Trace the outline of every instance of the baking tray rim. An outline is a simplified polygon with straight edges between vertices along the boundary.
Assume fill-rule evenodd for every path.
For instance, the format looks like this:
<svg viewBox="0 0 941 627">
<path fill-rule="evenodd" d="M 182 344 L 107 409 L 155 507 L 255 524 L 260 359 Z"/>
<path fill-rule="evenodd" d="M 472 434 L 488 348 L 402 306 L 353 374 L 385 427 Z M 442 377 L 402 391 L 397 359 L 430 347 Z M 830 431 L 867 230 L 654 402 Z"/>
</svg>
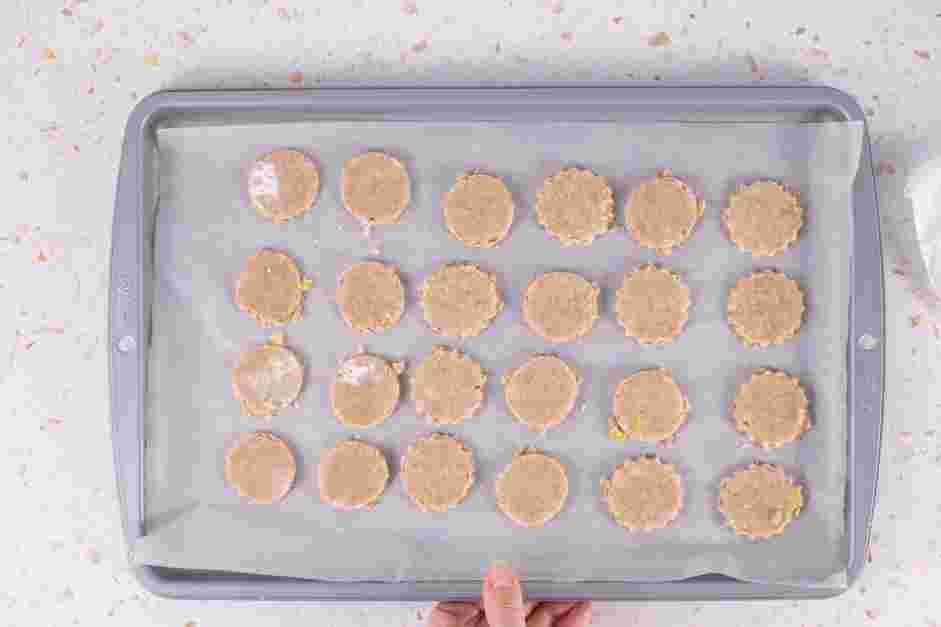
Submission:
<svg viewBox="0 0 941 627">
<path fill-rule="evenodd" d="M 805 85 L 589 85 L 569 84 L 529 86 L 341 86 L 299 90 L 159 91 L 145 98 L 134 107 L 127 122 L 116 191 L 109 290 L 109 385 L 113 449 L 119 504 L 132 572 L 144 588 L 158 596 L 189 599 L 410 601 L 467 599 L 479 596 L 479 582 L 335 582 L 185 570 L 133 564 L 130 553 L 135 539 L 143 536 L 143 420 L 148 325 L 146 319 L 149 283 L 144 271 L 146 223 L 144 219 L 146 164 L 158 125 L 175 115 L 268 112 L 294 115 L 347 114 L 341 107 L 355 101 L 364 116 L 402 115 L 417 102 L 436 111 L 464 117 L 474 110 L 506 115 L 508 108 L 536 110 L 543 115 L 569 113 L 575 108 L 629 114 L 632 121 L 684 120 L 684 116 L 739 113 L 778 115 L 784 112 L 826 112 L 841 121 L 867 121 L 861 108 L 851 95 L 832 87 Z M 815 587 L 744 582 L 716 574 L 662 583 L 620 582 L 527 583 L 530 596 L 543 599 L 654 600 L 699 600 L 829 598 L 845 592 L 856 581 L 865 565 L 877 486 L 884 400 L 884 278 L 878 204 L 868 127 L 853 192 L 853 236 L 847 365 L 848 464 L 847 469 L 847 586 Z M 581 119 L 570 115 L 556 119 Z"/>
</svg>

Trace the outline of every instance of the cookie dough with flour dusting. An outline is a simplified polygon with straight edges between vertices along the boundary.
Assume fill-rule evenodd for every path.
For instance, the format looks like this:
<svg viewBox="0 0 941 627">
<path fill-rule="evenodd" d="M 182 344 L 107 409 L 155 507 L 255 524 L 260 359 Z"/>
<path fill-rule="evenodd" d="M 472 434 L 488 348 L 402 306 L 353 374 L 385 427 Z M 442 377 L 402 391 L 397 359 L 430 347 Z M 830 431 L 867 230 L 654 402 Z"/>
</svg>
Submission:
<svg viewBox="0 0 941 627">
<path fill-rule="evenodd" d="M 314 204 L 320 188 L 320 179 L 317 165 L 303 152 L 291 149 L 277 149 L 258 158 L 249 169 L 247 185 L 248 194 L 252 205 L 260 215 L 275 223 L 283 223 L 300 215 Z"/>
<path fill-rule="evenodd" d="M 350 357 L 341 364 L 335 377 L 331 389 L 331 399 L 333 411 L 338 420 L 345 425 L 356 428 L 364 428 L 380 424 L 395 412 L 400 396 L 400 384 L 399 377 L 402 371 L 402 364 L 392 363 L 376 355 L 363 353 Z"/>
<path fill-rule="evenodd" d="M 244 415 L 262 417 L 275 415 L 288 407 L 297 400 L 304 383 L 304 368 L 300 360 L 292 350 L 282 345 L 280 341 L 272 340 L 265 344 L 243 352 L 233 373 L 232 384 L 234 395 L 239 402 Z"/>
</svg>

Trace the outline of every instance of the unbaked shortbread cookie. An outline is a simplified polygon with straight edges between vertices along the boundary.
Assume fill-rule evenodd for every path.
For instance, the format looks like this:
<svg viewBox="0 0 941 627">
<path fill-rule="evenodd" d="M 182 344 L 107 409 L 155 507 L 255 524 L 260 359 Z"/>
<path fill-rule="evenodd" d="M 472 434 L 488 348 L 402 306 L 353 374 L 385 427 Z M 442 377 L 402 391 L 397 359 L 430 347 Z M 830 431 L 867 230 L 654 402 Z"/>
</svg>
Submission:
<svg viewBox="0 0 941 627">
<path fill-rule="evenodd" d="M 614 396 L 613 407 L 613 415 L 609 420 L 611 438 L 619 440 L 628 439 L 655 442 L 663 441 L 673 436 L 684 422 L 689 410 L 688 402 L 679 386 L 675 381 L 670 370 L 665 368 L 655 368 L 640 371 L 624 379 L 618 386 Z"/>
<path fill-rule="evenodd" d="M 536 215 L 538 221 L 550 235 L 565 245 L 587 245 L 610 229 L 614 221 L 614 198 L 613 193 L 605 178 L 585 169 L 568 168 L 545 180 L 541 191 L 537 194 Z"/>
<path fill-rule="evenodd" d="M 280 500 L 290 491 L 296 476 L 297 468 L 294 455 L 286 442 L 274 434 L 267 432 L 256 432 L 244 436 L 239 443 L 228 451 L 225 460 L 224 472 L 226 480 L 240 495 L 260 504 L 269 504 Z"/>
<path fill-rule="evenodd" d="M 331 401 L 334 414 L 341 423 L 352 427 L 363 428 L 379 424 L 394 413 L 400 399 L 400 384 L 401 364 L 390 362 L 376 355 L 361 353 L 346 359 L 341 365 L 331 387 Z"/>
<path fill-rule="evenodd" d="M 290 149 L 277 149 L 258 158 L 251 166 L 248 174 L 247 189 L 251 203 L 260 215 L 276 223 L 283 223 L 301 214 L 315 203 L 319 190 L 320 182 L 318 168 L 314 161 L 301 151 Z"/>
<path fill-rule="evenodd" d="M 478 362 L 458 350 L 445 346 L 437 346 L 413 369 L 412 382 L 412 392 L 417 413 L 428 417 L 433 424 L 458 424 L 474 414 L 483 402 L 487 374 Z"/>
<path fill-rule="evenodd" d="M 673 176 L 670 170 L 663 170 L 654 178 L 640 184 L 631 194 L 624 208 L 624 219 L 626 227 L 633 238 L 644 247 L 655 249 L 662 254 L 670 254 L 673 248 L 688 241 L 696 224 L 703 214 L 703 204 L 685 182 Z"/>
<path fill-rule="evenodd" d="M 780 344 L 795 337 L 800 329 L 805 308 L 803 291 L 796 281 L 777 271 L 759 271 L 740 279 L 729 292 L 727 308 L 728 320 L 734 332 L 746 345 L 766 347 L 773 344 Z"/>
<path fill-rule="evenodd" d="M 542 275 L 533 280 L 525 291 L 522 305 L 524 318 L 531 330 L 545 339 L 555 343 L 570 342 L 589 333 L 599 316 L 599 288 L 579 275 L 571 272 L 551 272 Z"/>
<path fill-rule="evenodd" d="M 558 356 L 546 354 L 537 354 L 528 359 L 523 365 L 507 374 L 503 379 L 506 403 L 512 414 L 532 431 L 541 432 L 562 422 L 574 409 L 580 385 L 580 377 L 574 368 Z"/>
<path fill-rule="evenodd" d="M 512 195 L 501 179 L 494 176 L 477 173 L 471 173 L 460 176 L 452 189 L 444 195 L 442 205 L 446 225 L 451 236 L 469 246 L 485 248 L 493 247 L 507 236 L 514 219 L 514 204 Z"/>
<path fill-rule="evenodd" d="M 342 316 L 349 326 L 355 330 L 363 333 L 387 330 L 399 322 L 405 310 L 405 291 L 397 270 L 394 265 L 371 261 L 357 263 L 345 271 L 338 279 L 337 300 Z"/>
<path fill-rule="evenodd" d="M 367 152 L 351 159 L 346 163 L 343 170 L 342 187 L 343 201 L 348 211 L 356 218 L 370 224 L 392 224 L 397 222 L 410 201 L 410 180 L 407 170 L 401 162 L 390 156 L 380 152 Z"/>
<path fill-rule="evenodd" d="M 280 411 L 288 407 L 297 400 L 304 383 L 304 368 L 300 360 L 293 351 L 277 342 L 273 341 L 241 353 L 232 377 L 233 393 L 240 404 L 243 415 L 260 417 L 276 415 Z"/>
<path fill-rule="evenodd" d="M 353 510 L 373 505 L 380 497 L 384 491 L 390 476 L 389 466 L 385 457 L 381 450 L 374 446 L 358 440 L 351 439 L 340 442 L 335 447 L 323 450 L 318 469 L 318 481 L 321 498 L 327 503 L 341 510 Z"/>
<path fill-rule="evenodd" d="M 610 512 L 617 523 L 632 531 L 650 531 L 665 527 L 675 520 L 682 507 L 684 490 L 680 476 L 673 465 L 665 463 L 653 456 L 643 456 L 627 460 L 617 467 L 609 480 L 601 480 L 601 490 Z"/>
<path fill-rule="evenodd" d="M 627 335 L 645 344 L 661 344 L 671 342 L 681 333 L 686 322 L 691 302 L 689 289 L 678 275 L 666 269 L 651 265 L 645 265 L 625 275 L 621 286 L 616 293 L 615 307 L 617 319 Z"/>
<path fill-rule="evenodd" d="M 530 449 L 515 452 L 513 461 L 498 475 L 495 486 L 497 504 L 500 510 L 518 525 L 529 527 L 541 527 L 562 511 L 568 494 L 568 481 L 565 468 L 556 458 L 542 452 Z"/>
<path fill-rule="evenodd" d="M 271 249 L 262 249 L 249 258 L 238 280 L 235 296 L 237 307 L 250 314 L 263 327 L 281 325 L 299 318 L 302 312 L 303 297 L 307 284 L 293 258 L 286 253 Z"/>
<path fill-rule="evenodd" d="M 773 181 L 758 181 L 748 185 L 742 185 L 729 197 L 729 206 L 723 210 L 722 217 L 731 240 L 741 249 L 756 256 L 772 256 L 782 253 L 797 240 L 803 223 L 804 210 L 800 205 L 798 194 Z"/>
<path fill-rule="evenodd" d="M 402 461 L 402 480 L 408 495 L 421 511 L 444 512 L 454 507 L 464 500 L 473 485 L 475 477 L 475 466 L 472 452 L 458 439 L 445 433 L 434 433 L 419 439 L 409 447 Z"/>
<path fill-rule="evenodd" d="M 757 463 L 739 471 L 721 481 L 719 495 L 719 510 L 736 533 L 754 539 L 764 539 L 780 534 L 800 512 L 804 503 L 802 488 L 790 479 L 782 468 L 773 464 Z"/>
<path fill-rule="evenodd" d="M 504 305 L 494 275 L 482 270 L 474 264 L 466 263 L 445 264 L 425 280 L 419 290 L 419 301 L 423 309 L 425 319 L 434 331 L 442 335 L 453 337 L 469 337 L 479 335 L 502 310 Z"/>
<path fill-rule="evenodd" d="M 809 427 L 808 398 L 798 379 L 778 370 L 766 369 L 758 369 L 753 372 L 749 381 L 739 385 L 732 406 L 732 414 L 738 430 L 747 435 L 754 443 L 767 448 L 776 448 L 797 440 Z"/>
</svg>

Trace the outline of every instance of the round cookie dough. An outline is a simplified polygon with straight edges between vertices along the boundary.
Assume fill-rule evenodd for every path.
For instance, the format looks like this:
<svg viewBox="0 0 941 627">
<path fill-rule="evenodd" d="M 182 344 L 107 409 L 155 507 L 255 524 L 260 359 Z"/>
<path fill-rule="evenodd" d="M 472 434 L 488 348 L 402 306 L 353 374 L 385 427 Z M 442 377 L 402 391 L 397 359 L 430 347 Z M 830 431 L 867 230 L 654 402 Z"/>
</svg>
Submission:
<svg viewBox="0 0 941 627">
<path fill-rule="evenodd" d="M 621 286 L 617 291 L 615 306 L 617 320 L 623 328 L 626 335 L 644 344 L 662 344 L 671 342 L 681 333 L 688 318 L 688 313 L 691 302 L 689 289 L 678 275 L 667 269 L 651 265 L 645 265 L 625 275 Z"/>
<path fill-rule="evenodd" d="M 362 333 L 374 332 L 386 330 L 394 326 L 400 321 L 405 309 L 405 291 L 397 270 L 394 265 L 371 261 L 366 261 L 354 265 L 346 270 L 338 279 L 337 300 L 343 318 L 351 328 Z"/>
<path fill-rule="evenodd" d="M 525 291 L 522 304 L 524 318 L 531 330 L 546 340 L 556 343 L 570 342 L 589 333 L 593 327 L 599 315 L 599 289 L 593 284 L 579 275 L 571 272 L 551 272 L 542 275 L 533 280 Z"/>
<path fill-rule="evenodd" d="M 376 447 L 358 440 L 351 439 L 340 442 L 334 447 L 323 451 L 319 464 L 318 481 L 321 498 L 327 503 L 340 510 L 353 510 L 373 505 L 380 497 L 384 491 L 390 476 L 389 466 L 383 452 Z"/>
<path fill-rule="evenodd" d="M 259 214 L 275 223 L 283 223 L 301 214 L 315 203 L 319 190 L 320 183 L 318 168 L 314 161 L 301 151 L 290 149 L 277 149 L 258 158 L 251 166 L 248 174 L 247 189 L 251 204 Z"/>
<path fill-rule="evenodd" d="M 240 495 L 260 504 L 269 504 L 280 500 L 290 491 L 296 476 L 297 468 L 295 458 L 288 444 L 276 435 L 268 432 L 257 432 L 244 436 L 241 441 L 227 452 L 224 469 L 225 479 Z"/>
<path fill-rule="evenodd" d="M 452 189 L 443 196 L 443 210 L 446 226 L 451 236 L 471 247 L 488 248 L 494 246 L 506 237 L 512 225 L 514 216 L 514 203 L 511 193 L 501 179 L 494 176 L 476 173 L 470 173 L 459 177 Z"/>
<path fill-rule="evenodd" d="M 402 460 L 402 478 L 407 494 L 421 511 L 444 512 L 458 505 L 469 493 L 475 479 L 475 466 L 472 453 L 458 438 L 442 433 L 435 433 L 419 439 L 410 446 Z"/>
<path fill-rule="evenodd" d="M 412 392 L 417 413 L 428 417 L 433 424 L 458 424 L 474 414 L 483 402 L 487 374 L 478 362 L 458 350 L 445 346 L 436 346 L 414 369 L 412 379 Z"/>
<path fill-rule="evenodd" d="M 798 239 L 803 222 L 804 209 L 800 205 L 798 194 L 787 189 L 782 185 L 774 181 L 758 181 L 747 185 L 741 185 L 729 198 L 729 206 L 723 210 L 722 217 L 730 238 L 740 249 L 756 256 L 773 256 L 783 252 Z"/>
<path fill-rule="evenodd" d="M 243 415 L 260 417 L 271 416 L 288 407 L 297 400 L 304 383 L 304 368 L 299 358 L 291 349 L 274 343 L 268 343 L 241 353 L 232 377 L 233 393 L 240 404 Z"/>
<path fill-rule="evenodd" d="M 435 332 L 449 337 L 469 337 L 479 335 L 502 310 L 504 305 L 493 274 L 484 271 L 475 265 L 467 263 L 456 263 L 443 265 L 423 282 L 419 290 L 419 301 L 423 309 L 425 319 Z"/>
<path fill-rule="evenodd" d="M 538 221 L 552 237 L 556 238 L 564 245 L 587 245 L 610 229 L 614 221 L 614 198 L 613 193 L 605 178 L 585 169 L 568 168 L 546 179 L 541 190 L 537 195 L 536 216 Z"/>
<path fill-rule="evenodd" d="M 400 384 L 401 364 L 393 364 L 382 358 L 372 354 L 362 353 L 346 359 L 341 365 L 331 387 L 331 401 L 334 414 L 341 423 L 351 427 L 364 428 L 379 424 L 394 413 L 400 399 Z"/>
<path fill-rule="evenodd" d="M 766 448 L 776 448 L 795 441 L 809 428 L 808 398 L 798 379 L 778 370 L 768 369 L 758 369 L 753 372 L 749 381 L 738 386 L 737 392 L 732 404 L 732 413 L 737 429 L 748 436 L 755 443 Z"/>
<path fill-rule="evenodd" d="M 380 152 L 367 152 L 351 159 L 344 165 L 342 181 L 342 193 L 344 205 L 355 218 L 370 224 L 392 224 L 397 222 L 410 201 L 410 180 L 407 170 L 401 162 L 390 156 Z"/>
<path fill-rule="evenodd" d="M 562 422 L 574 410 L 580 383 L 580 379 L 575 369 L 562 359 L 554 355 L 538 354 L 533 356 L 524 364 L 506 375 L 503 380 L 506 403 L 512 414 L 532 431 L 541 432 Z"/>
<path fill-rule="evenodd" d="M 561 512 L 568 494 L 568 481 L 565 468 L 556 458 L 541 452 L 530 449 L 515 452 L 513 461 L 497 476 L 495 487 L 498 508 L 516 524 L 526 527 L 541 527 Z"/>
<path fill-rule="evenodd" d="M 781 534 L 799 513 L 804 503 L 802 488 L 790 479 L 781 467 L 771 464 L 757 463 L 739 471 L 721 481 L 719 495 L 719 510 L 736 533 L 754 539 L 762 539 Z"/>
<path fill-rule="evenodd" d="M 675 381 L 670 370 L 663 368 L 653 368 L 639 371 L 623 380 L 619 385 L 614 395 L 613 414 L 609 421 L 612 437 L 619 440 L 628 439 L 655 442 L 663 441 L 673 436 L 684 422 L 687 416 L 689 408 L 688 402 L 679 386 Z"/>
<path fill-rule="evenodd" d="M 286 253 L 271 249 L 262 249 L 249 258 L 238 280 L 235 296 L 236 305 L 251 316 L 263 327 L 282 325 L 299 318 L 302 312 L 303 297 L 305 288 L 304 279 L 294 259 Z"/>
<path fill-rule="evenodd" d="M 631 531 L 650 531 L 666 527 L 675 520 L 682 507 L 683 497 L 683 486 L 680 476 L 673 465 L 664 463 L 654 456 L 643 456 L 627 460 L 616 468 L 610 479 L 601 481 L 601 490 L 610 512 L 617 523 Z"/>
<path fill-rule="evenodd" d="M 755 272 L 748 276 L 741 278 L 729 292 L 727 308 L 728 320 L 733 330 L 746 345 L 766 347 L 773 344 L 780 344 L 795 337 L 800 329 L 805 308 L 803 292 L 798 283 L 781 272 L 768 270 Z"/>
<path fill-rule="evenodd" d="M 631 194 L 624 208 L 624 221 L 631 236 L 642 246 L 654 249 L 663 254 L 670 254 L 673 248 L 688 241 L 696 224 L 703 214 L 703 204 L 685 182 L 673 176 L 670 170 L 663 170 L 654 178 L 640 184 Z"/>
</svg>

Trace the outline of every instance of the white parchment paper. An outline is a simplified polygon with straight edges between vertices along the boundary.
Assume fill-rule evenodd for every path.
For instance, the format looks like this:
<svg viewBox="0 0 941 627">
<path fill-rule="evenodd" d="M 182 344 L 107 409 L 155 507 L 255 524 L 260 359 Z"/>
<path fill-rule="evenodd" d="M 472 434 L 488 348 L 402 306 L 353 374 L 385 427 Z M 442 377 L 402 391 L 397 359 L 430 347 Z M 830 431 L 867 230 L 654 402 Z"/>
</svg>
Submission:
<svg viewBox="0 0 941 627">
<path fill-rule="evenodd" d="M 853 186 L 864 132 L 860 124 L 663 124 L 636 126 L 615 123 L 443 124 L 329 121 L 294 124 L 173 128 L 160 131 L 160 198 L 155 231 L 155 287 L 147 385 L 146 440 L 146 535 L 132 548 L 137 563 L 324 579 L 386 581 L 479 579 L 490 559 L 512 560 L 526 579 L 565 581 L 671 580 L 712 572 L 751 580 L 811 584 L 832 583 L 845 569 L 844 495 L 846 486 L 846 345 Z M 338 363 L 360 346 L 412 365 L 442 339 L 428 331 L 414 297 L 419 282 L 442 262 L 470 260 L 496 272 L 508 306 L 486 332 L 459 345 L 487 368 L 491 376 L 481 414 L 447 431 L 458 435 L 475 451 L 479 481 L 464 504 L 445 514 L 420 513 L 406 497 L 396 473 L 407 442 L 430 429 L 415 413 L 407 391 L 398 412 L 381 426 L 355 433 L 337 423 L 329 410 L 328 385 Z M 665 259 L 635 246 L 621 226 L 589 247 L 566 248 L 547 237 L 533 218 L 532 204 L 543 179 L 567 165 L 582 165 L 610 178 L 619 210 L 633 184 L 667 166 L 690 182 L 706 201 L 706 214 L 689 243 Z M 233 286 L 247 257 L 264 245 L 290 250 L 317 286 L 308 293 L 304 318 L 286 326 L 288 343 L 302 354 L 310 372 L 299 406 L 268 422 L 241 416 L 229 384 L 238 351 L 265 340 L 268 334 L 233 306 Z M 781 463 L 806 485 L 807 507 L 782 536 L 761 543 L 742 539 L 725 527 L 715 508 L 720 478 L 755 459 Z M 771 452 L 746 446 L 727 414 L 736 384 L 761 366 L 779 367 L 801 377 L 811 396 L 814 427 L 796 443 Z M 736 184 L 767 176 L 798 190 L 808 213 L 799 243 L 783 256 L 757 261 L 736 249 L 722 234 L 718 212 Z M 654 452 L 680 467 L 687 487 L 683 512 L 672 527 L 652 533 L 629 533 L 612 522 L 600 497 L 599 481 L 627 456 Z M 802 282 L 809 310 L 798 340 L 770 349 L 745 349 L 728 329 L 724 314 L 727 291 L 741 275 L 758 268 L 778 268 Z M 689 325 L 676 342 L 664 347 L 640 347 L 624 337 L 613 316 L 613 295 L 625 270 L 655 259 L 683 275 L 694 295 Z M 670 448 L 609 440 L 605 432 L 614 388 L 623 376 L 650 365 L 671 367 L 691 401 L 689 421 Z M 576 364 L 584 379 L 576 414 L 546 435 L 529 434 L 505 409 L 499 377 L 533 352 L 554 350 Z M 603 287 L 603 318 L 588 337 L 558 349 L 529 333 L 519 314 L 520 294 L 532 277 L 554 268 L 578 271 Z M 536 446 L 560 457 L 569 471 L 570 496 L 563 514 L 542 529 L 517 528 L 496 509 L 492 482 L 517 447 Z M 518 202 L 517 218 L 508 240 L 494 250 L 471 250 L 447 237 L 438 201 L 461 173 L 475 168 L 504 177 Z M 265 222 L 245 203 L 244 170 L 255 156 L 278 145 L 306 149 L 321 166 L 322 191 L 315 207 L 284 226 Z M 413 179 L 413 201 L 400 222 L 366 235 L 341 206 L 339 182 L 344 161 L 366 149 L 382 149 L 404 160 Z M 242 503 L 223 481 L 223 453 L 240 433 L 267 428 L 288 438 L 302 464 L 297 486 L 285 501 L 273 507 Z M 315 467 L 322 449 L 354 434 L 385 449 L 394 475 L 382 502 L 370 511 L 335 512 L 318 499 Z M 398 264 L 410 294 L 406 316 L 392 332 L 363 337 L 346 328 L 333 302 L 337 274 L 366 256 Z"/>
</svg>

